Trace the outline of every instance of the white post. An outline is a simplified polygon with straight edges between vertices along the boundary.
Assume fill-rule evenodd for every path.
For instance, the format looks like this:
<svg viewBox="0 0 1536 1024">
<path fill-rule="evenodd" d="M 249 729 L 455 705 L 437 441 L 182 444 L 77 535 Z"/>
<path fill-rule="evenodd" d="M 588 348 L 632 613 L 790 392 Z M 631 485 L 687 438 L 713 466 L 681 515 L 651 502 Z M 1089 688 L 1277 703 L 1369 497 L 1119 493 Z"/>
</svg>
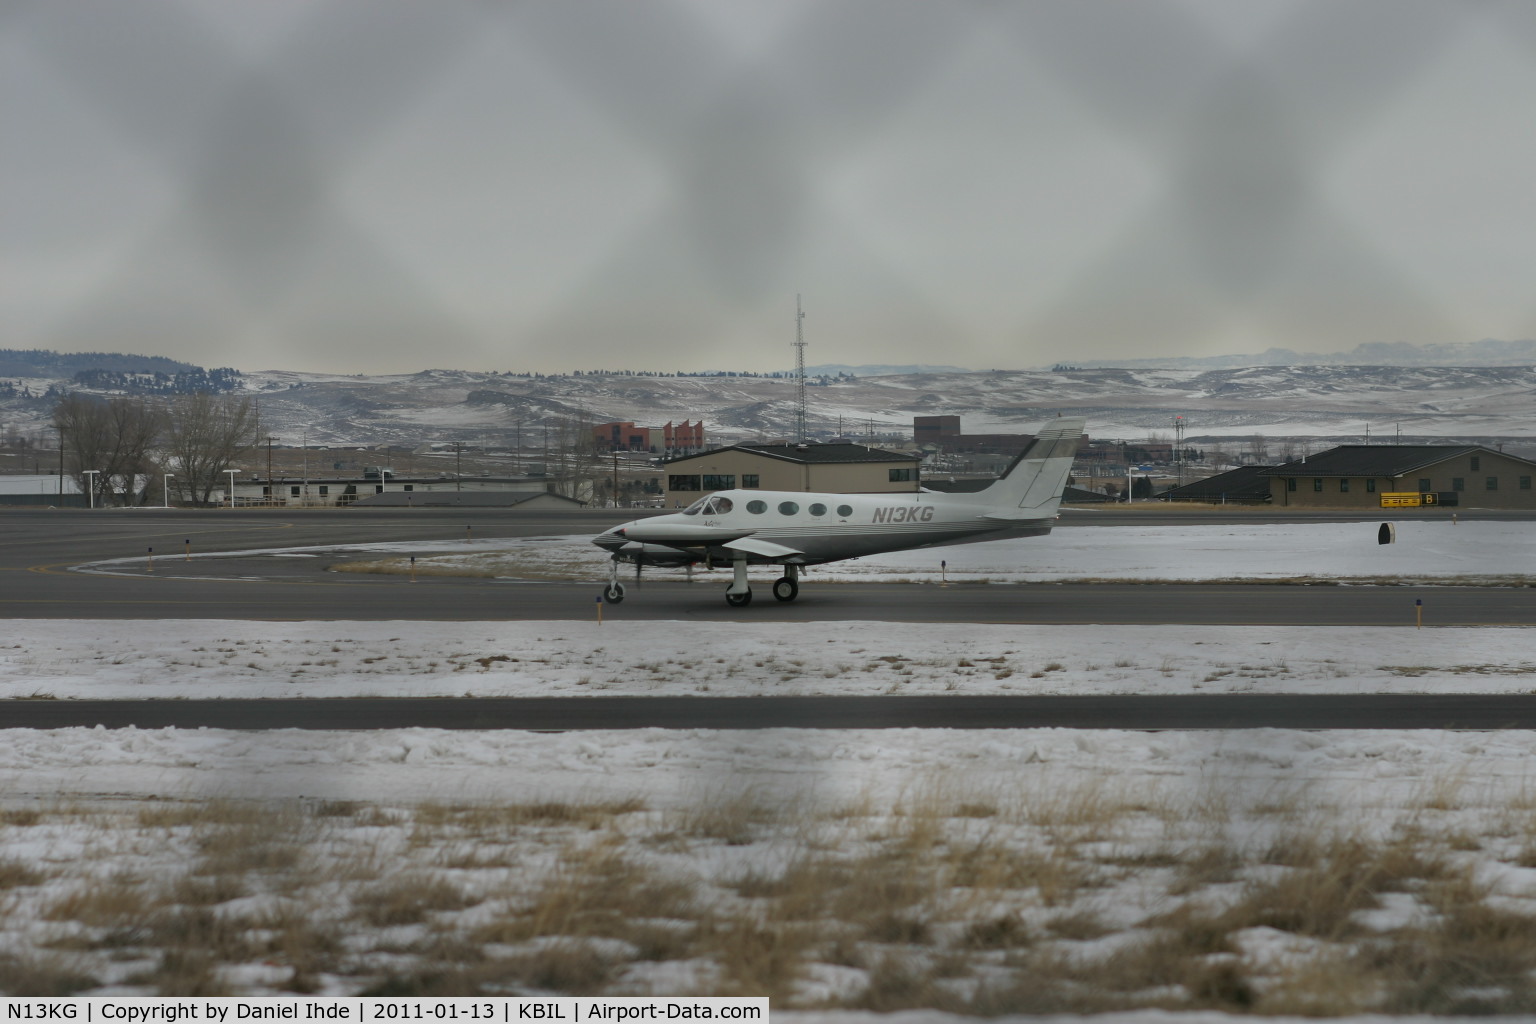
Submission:
<svg viewBox="0 0 1536 1024">
<path fill-rule="evenodd" d="M 94 510 L 94 479 L 87 479 L 87 485 L 89 508 Z M 100 473 L 100 470 L 83 470 L 82 475 L 91 478 Z"/>
<path fill-rule="evenodd" d="M 173 474 L 163 474 L 163 493 L 164 507 L 169 509 L 169 496 L 168 483 L 169 479 L 175 478 Z"/>
<path fill-rule="evenodd" d="M 235 484 L 234 479 L 239 470 L 230 469 L 223 471 L 230 476 L 229 487 L 229 506 L 232 510 L 235 506 Z"/>
</svg>

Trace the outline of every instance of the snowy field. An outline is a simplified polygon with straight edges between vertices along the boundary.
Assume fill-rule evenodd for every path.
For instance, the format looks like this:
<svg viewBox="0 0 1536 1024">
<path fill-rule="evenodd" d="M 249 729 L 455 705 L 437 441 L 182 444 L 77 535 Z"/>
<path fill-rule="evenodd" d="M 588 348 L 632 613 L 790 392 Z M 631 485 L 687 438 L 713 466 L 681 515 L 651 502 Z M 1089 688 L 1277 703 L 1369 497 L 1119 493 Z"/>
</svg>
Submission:
<svg viewBox="0 0 1536 1024">
<path fill-rule="evenodd" d="M 0 992 L 179 994 L 768 993 L 799 1022 L 927 1021 L 955 1015 L 1107 1013 L 1147 1022 L 1171 1019 L 1154 1011 L 1286 1014 L 1536 1013 L 1536 775 L 1532 732 L 953 730 L 604 731 L 556 734 L 399 730 L 368 733 L 0 729 Z M 689 624 L 686 636 L 657 623 L 76 622 L 14 621 L 0 645 L 0 698 L 583 694 L 1504 692 L 1536 689 L 1536 647 L 1527 628 L 1391 628 L 927 626 L 877 623 Z M 1158 541 L 1159 528 L 1114 528 L 1115 551 L 1083 527 L 1020 544 L 1032 571 L 1162 578 L 1187 563 L 1331 579 L 1415 575 L 1493 582 L 1529 561 L 1525 530 L 1493 524 L 1412 523 L 1393 548 L 1374 547 L 1374 526 L 1213 528 Z M 900 557 L 969 559 L 981 546 L 865 561 L 877 579 L 929 571 Z M 1245 530 L 1291 532 L 1288 565 Z M 979 575 L 1014 559 L 993 554 L 971 564 Z"/>
<path fill-rule="evenodd" d="M 1536 645 L 1524 627 L 1376 627 L 980 625 L 868 622 L 689 623 L 685 634 L 663 622 L 575 621 L 439 623 L 387 622 L 262 622 L 219 620 L 37 620 L 15 630 L 0 646 L 0 699 L 393 697 L 398 696 L 770 696 L 918 694 L 1333 693 L 1502 693 L 1536 691 Z M 1404 623 L 1412 623 L 1411 600 L 1404 600 Z"/>
</svg>

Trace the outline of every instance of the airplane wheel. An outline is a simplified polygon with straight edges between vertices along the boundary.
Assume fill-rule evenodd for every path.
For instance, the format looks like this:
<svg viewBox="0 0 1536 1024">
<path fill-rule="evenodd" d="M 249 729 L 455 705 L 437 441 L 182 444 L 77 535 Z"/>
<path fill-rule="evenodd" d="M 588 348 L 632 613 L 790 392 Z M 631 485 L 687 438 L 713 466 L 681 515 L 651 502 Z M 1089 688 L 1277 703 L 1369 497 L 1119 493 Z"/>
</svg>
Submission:
<svg viewBox="0 0 1536 1024">
<path fill-rule="evenodd" d="M 613 583 L 604 588 L 603 595 L 604 600 L 608 603 L 613 604 L 621 603 L 624 599 L 625 595 L 625 589 L 622 584 Z"/>
<path fill-rule="evenodd" d="M 733 607 L 744 607 L 750 604 L 752 599 L 752 592 L 749 590 L 739 594 L 728 592 L 726 594 L 726 599 L 728 604 Z"/>
<path fill-rule="evenodd" d="M 798 582 L 786 576 L 779 579 L 773 585 L 773 593 L 776 599 L 782 602 L 789 602 L 795 600 L 798 595 Z"/>
</svg>

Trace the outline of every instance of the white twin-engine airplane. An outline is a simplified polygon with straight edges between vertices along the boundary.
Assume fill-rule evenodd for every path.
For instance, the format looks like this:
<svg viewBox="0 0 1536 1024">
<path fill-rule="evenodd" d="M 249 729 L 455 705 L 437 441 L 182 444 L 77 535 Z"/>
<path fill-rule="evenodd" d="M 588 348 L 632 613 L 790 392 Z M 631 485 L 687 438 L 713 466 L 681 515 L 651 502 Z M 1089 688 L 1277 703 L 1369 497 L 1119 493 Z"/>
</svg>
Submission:
<svg viewBox="0 0 1536 1024">
<path fill-rule="evenodd" d="M 1084 426 L 1082 417 L 1051 420 L 997 480 L 982 491 L 966 494 L 933 492 L 868 494 L 817 493 L 731 489 L 707 495 L 679 513 L 635 520 L 598 535 L 592 542 L 612 553 L 611 575 L 602 597 L 612 604 L 624 600 L 625 589 L 617 580 L 619 562 L 668 567 L 730 563 L 735 574 L 725 593 L 728 604 L 741 607 L 753 599 L 746 568 L 754 564 L 783 564 L 786 573 L 773 584 L 773 595 L 781 602 L 797 598 L 799 567 L 892 551 L 1050 533 Z"/>
</svg>

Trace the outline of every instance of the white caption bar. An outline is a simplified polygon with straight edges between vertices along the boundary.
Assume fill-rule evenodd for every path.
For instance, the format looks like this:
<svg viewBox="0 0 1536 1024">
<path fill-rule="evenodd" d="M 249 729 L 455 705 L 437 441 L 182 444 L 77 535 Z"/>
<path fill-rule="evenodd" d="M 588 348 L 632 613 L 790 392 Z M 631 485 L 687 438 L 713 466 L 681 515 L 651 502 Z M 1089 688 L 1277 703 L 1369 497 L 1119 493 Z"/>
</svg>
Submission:
<svg viewBox="0 0 1536 1024">
<path fill-rule="evenodd" d="M 377 1022 L 488 1022 L 502 1024 L 534 1020 L 547 1024 L 584 1024 L 662 1021 L 728 1021 L 767 1022 L 769 1015 L 768 997 L 581 997 L 540 999 L 517 997 L 402 998 L 293 996 L 252 998 L 226 997 L 29 998 L 0 997 L 0 1024 L 15 1021 L 66 1021 L 87 1024 L 174 1024 L 191 1021 L 225 1024 L 229 1022 L 275 1020 Z"/>
</svg>

